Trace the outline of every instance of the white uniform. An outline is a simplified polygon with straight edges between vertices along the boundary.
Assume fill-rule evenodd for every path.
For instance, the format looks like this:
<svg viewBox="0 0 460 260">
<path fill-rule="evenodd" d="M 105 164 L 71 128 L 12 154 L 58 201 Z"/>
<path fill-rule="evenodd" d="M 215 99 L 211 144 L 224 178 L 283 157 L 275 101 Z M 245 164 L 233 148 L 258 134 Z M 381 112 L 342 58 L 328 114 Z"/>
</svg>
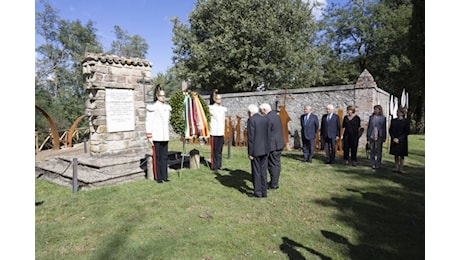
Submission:
<svg viewBox="0 0 460 260">
<path fill-rule="evenodd" d="M 170 105 L 157 101 L 152 104 L 148 104 L 146 107 L 147 112 L 146 117 L 146 133 L 151 133 L 152 137 L 148 139 L 152 142 L 155 141 L 169 141 L 169 126 L 170 114 L 172 109 Z"/>
<path fill-rule="evenodd" d="M 225 113 L 227 112 L 227 108 L 218 104 L 214 103 L 214 104 L 209 106 L 210 116 L 211 114 L 210 123 L 210 135 L 215 136 L 224 136 L 225 130 Z"/>
</svg>

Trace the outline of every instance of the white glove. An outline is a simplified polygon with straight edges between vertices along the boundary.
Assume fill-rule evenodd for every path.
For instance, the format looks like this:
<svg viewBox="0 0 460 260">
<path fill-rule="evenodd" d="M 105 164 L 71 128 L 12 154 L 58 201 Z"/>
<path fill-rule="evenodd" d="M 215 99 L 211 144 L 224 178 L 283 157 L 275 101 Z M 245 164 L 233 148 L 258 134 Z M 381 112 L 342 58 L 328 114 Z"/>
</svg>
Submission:
<svg viewBox="0 0 460 260">
<path fill-rule="evenodd" d="M 150 133 L 145 134 L 147 135 L 147 139 L 152 143 L 153 146 L 153 141 L 152 134 Z"/>
</svg>

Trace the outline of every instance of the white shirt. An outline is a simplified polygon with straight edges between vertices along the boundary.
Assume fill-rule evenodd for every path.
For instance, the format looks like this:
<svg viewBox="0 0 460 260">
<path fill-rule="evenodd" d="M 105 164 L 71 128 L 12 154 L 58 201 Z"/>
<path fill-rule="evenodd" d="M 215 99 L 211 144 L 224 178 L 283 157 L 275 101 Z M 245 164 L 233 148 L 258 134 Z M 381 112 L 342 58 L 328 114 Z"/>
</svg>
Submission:
<svg viewBox="0 0 460 260">
<path fill-rule="evenodd" d="M 225 130 L 225 113 L 227 112 L 227 108 L 216 103 L 212 104 L 214 105 L 209 106 L 210 116 L 211 114 L 210 121 L 210 135 L 215 136 L 224 136 Z"/>
<path fill-rule="evenodd" d="M 172 109 L 170 105 L 162 102 L 157 101 L 153 104 L 148 104 L 146 107 L 146 133 L 151 133 L 152 137 L 150 141 L 169 141 L 169 129 L 170 113 Z"/>
</svg>

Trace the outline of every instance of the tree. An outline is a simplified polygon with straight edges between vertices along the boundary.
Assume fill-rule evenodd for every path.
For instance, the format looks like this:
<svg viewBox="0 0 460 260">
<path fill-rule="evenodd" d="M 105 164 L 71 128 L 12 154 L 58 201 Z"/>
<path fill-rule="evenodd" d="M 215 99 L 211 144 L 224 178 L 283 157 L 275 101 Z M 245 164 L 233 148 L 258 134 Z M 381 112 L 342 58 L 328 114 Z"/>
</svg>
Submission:
<svg viewBox="0 0 460 260">
<path fill-rule="evenodd" d="M 174 60 L 178 78 L 190 79 L 194 87 L 208 91 L 214 88 L 219 88 L 222 92 L 253 91 L 262 84 L 267 88 L 297 88 L 315 85 L 321 80 L 322 74 L 315 44 L 317 25 L 312 16 L 311 7 L 299 0 L 239 0 L 235 1 L 217 0 L 198 0 L 196 7 L 190 15 L 190 26 L 183 24 L 176 18 L 172 19 L 173 25 Z"/>
<path fill-rule="evenodd" d="M 90 21 L 85 25 L 82 25 L 80 21 L 68 21 L 60 19 L 57 14 L 57 10 L 51 7 L 48 3 L 41 1 L 44 6 L 44 11 L 36 13 L 36 30 L 40 41 L 44 41 L 36 49 L 36 84 L 35 88 L 36 96 L 36 103 L 50 113 L 59 129 L 66 129 L 80 116 L 84 113 L 86 94 L 84 87 L 84 79 L 81 66 L 81 60 L 83 59 L 85 52 L 102 52 L 101 44 L 97 41 L 96 30 L 93 26 L 94 22 Z"/>
<path fill-rule="evenodd" d="M 425 24 L 425 7 L 424 0 L 413 0 L 413 8 L 411 20 L 411 26 L 409 32 L 409 42 L 410 46 L 408 55 L 411 62 L 411 82 L 406 86 L 414 102 L 410 102 L 410 112 L 412 112 L 413 118 L 416 123 L 415 129 L 417 133 L 424 133 L 425 127 L 424 121 L 425 97 L 425 30 L 424 32 Z"/>
<path fill-rule="evenodd" d="M 128 57 L 132 57 L 144 59 L 148 51 L 148 45 L 145 39 L 138 35 L 129 36 L 127 31 L 123 30 L 117 25 L 114 26 L 115 32 L 116 40 L 113 41 L 111 45 L 111 49 L 109 53 L 120 56 Z"/>
<path fill-rule="evenodd" d="M 410 0 L 388 0 L 378 1 L 350 0 L 343 5 L 334 4 L 328 8 L 323 22 L 325 30 L 322 35 L 325 45 L 330 46 L 330 51 L 324 66 L 328 83 L 339 84 L 350 84 L 355 82 L 357 76 L 365 69 L 369 70 L 380 87 L 392 94 L 399 96 L 405 88 L 412 96 L 410 107 L 421 107 L 420 99 L 423 95 L 423 85 L 419 79 L 425 79 L 419 75 L 424 72 L 424 63 L 419 61 L 424 59 L 424 37 L 423 28 L 417 27 L 424 18 L 424 14 L 420 14 L 416 23 L 411 22 L 414 18 L 412 10 L 413 6 Z M 417 33 L 410 34 L 414 27 L 418 28 Z M 415 117 L 421 120 L 421 109 Z M 413 53 L 414 48 L 418 53 Z M 411 41 L 411 37 L 416 38 Z"/>
<path fill-rule="evenodd" d="M 70 21 L 61 19 L 58 15 L 58 11 L 45 1 L 39 1 L 44 7 L 44 11 L 36 13 L 36 33 L 41 44 L 37 46 L 35 91 L 36 95 L 36 103 L 51 115 L 59 129 L 68 129 L 75 120 L 84 113 L 86 99 L 85 80 L 82 72 L 81 63 L 86 52 L 92 52 L 99 53 L 103 52 L 102 44 L 97 39 L 94 22 L 90 20 L 84 25 L 78 20 Z M 114 26 L 117 40 L 112 43 L 112 53 L 120 56 L 145 58 L 148 48 L 146 41 L 138 35 L 130 36 L 118 26 Z M 40 115 L 36 114 L 36 127 L 45 131 L 48 129 L 47 122 Z"/>
</svg>

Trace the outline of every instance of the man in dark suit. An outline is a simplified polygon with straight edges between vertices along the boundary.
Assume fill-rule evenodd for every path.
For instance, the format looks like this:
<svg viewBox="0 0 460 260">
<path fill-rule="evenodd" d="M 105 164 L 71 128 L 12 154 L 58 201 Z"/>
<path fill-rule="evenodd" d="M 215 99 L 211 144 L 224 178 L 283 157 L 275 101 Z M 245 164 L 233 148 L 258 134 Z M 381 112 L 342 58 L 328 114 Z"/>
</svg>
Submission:
<svg viewBox="0 0 460 260">
<path fill-rule="evenodd" d="M 334 105 L 330 104 L 326 106 L 327 113 L 322 116 L 321 127 L 321 138 L 324 140 L 326 157 L 326 164 L 332 164 L 335 158 L 336 152 L 336 141 L 339 140 L 340 130 L 340 125 L 339 116 L 334 113 Z"/>
<path fill-rule="evenodd" d="M 312 111 L 312 107 L 308 105 L 304 107 L 304 114 L 300 116 L 301 129 L 302 145 L 304 160 L 306 162 L 311 163 L 314 152 L 315 135 L 319 127 L 319 122 L 318 118 L 315 114 L 311 113 Z"/>
<path fill-rule="evenodd" d="M 281 120 L 279 116 L 276 112 L 272 110 L 270 105 L 268 103 L 264 103 L 259 106 L 262 115 L 268 118 L 270 122 L 270 152 L 268 158 L 268 171 L 270 176 L 270 180 L 268 183 L 268 189 L 279 189 L 279 180 L 281 168 L 281 154 L 285 144 L 282 129 L 282 125 Z"/>
<path fill-rule="evenodd" d="M 270 152 L 270 122 L 267 118 L 259 114 L 259 109 L 256 105 L 252 104 L 248 106 L 247 135 L 248 158 L 251 160 L 251 169 L 254 191 L 253 196 L 258 198 L 267 197 L 267 167 L 268 155 Z"/>
</svg>

